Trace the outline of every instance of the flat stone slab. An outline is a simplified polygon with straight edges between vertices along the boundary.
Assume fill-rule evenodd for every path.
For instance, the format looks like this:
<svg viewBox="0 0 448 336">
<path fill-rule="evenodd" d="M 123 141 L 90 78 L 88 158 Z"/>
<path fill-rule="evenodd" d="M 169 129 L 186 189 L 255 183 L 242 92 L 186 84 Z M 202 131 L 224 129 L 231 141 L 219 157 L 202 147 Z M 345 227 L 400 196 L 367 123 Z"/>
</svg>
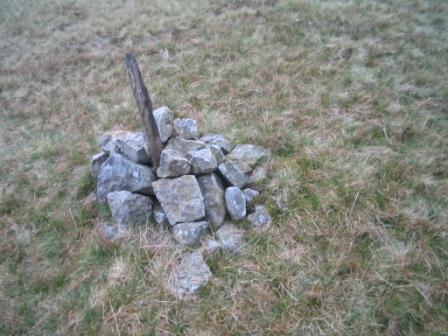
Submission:
<svg viewBox="0 0 448 336">
<path fill-rule="evenodd" d="M 101 137 L 100 142 L 101 149 L 107 154 L 111 154 L 116 153 L 121 154 L 131 161 L 136 163 L 143 164 L 148 164 L 150 161 L 149 157 L 145 149 L 145 141 L 144 134 L 140 132 L 135 132 L 118 131 L 106 133 Z"/>
<path fill-rule="evenodd" d="M 255 167 L 268 159 L 268 153 L 266 149 L 260 146 L 255 145 L 251 144 L 239 144 L 228 154 L 227 158 L 235 162 L 241 169 L 245 173 L 252 171 Z"/>
<path fill-rule="evenodd" d="M 171 225 L 184 222 L 193 222 L 202 219 L 205 215 L 205 210 L 203 197 L 196 177 L 192 175 L 184 175 L 184 176 L 172 179 L 161 179 L 156 181 L 152 184 L 155 194 L 167 216 L 168 220 Z"/>
<path fill-rule="evenodd" d="M 232 220 L 240 220 L 246 218 L 246 200 L 243 192 L 239 188 L 235 187 L 228 187 L 225 192 L 225 198 L 226 208 Z"/>
<path fill-rule="evenodd" d="M 105 202 L 108 193 L 115 191 L 128 190 L 126 191 L 147 195 L 152 194 L 152 183 L 156 178 L 150 168 L 133 162 L 118 154 L 112 154 L 101 166 L 97 186 L 97 194 L 99 202 Z"/>
<path fill-rule="evenodd" d="M 220 173 L 228 183 L 239 188 L 241 188 L 245 186 L 249 181 L 248 177 L 247 177 L 241 169 L 232 161 L 228 160 L 224 162 L 220 164 L 219 163 L 218 169 Z"/>
<path fill-rule="evenodd" d="M 185 254 L 181 261 L 175 264 L 167 276 L 166 287 L 172 295 L 179 299 L 184 299 L 189 295 L 193 294 L 209 282 L 212 274 L 208 266 L 205 262 L 200 251 L 195 251 Z"/>
<path fill-rule="evenodd" d="M 230 141 L 223 136 L 219 134 L 210 134 L 204 136 L 200 138 L 200 140 L 209 145 L 214 145 L 220 147 L 224 153 L 227 153 L 231 151 L 231 146 Z"/>
<path fill-rule="evenodd" d="M 184 245 L 193 246 L 199 244 L 201 236 L 205 233 L 209 226 L 206 221 L 202 221 L 198 222 L 180 223 L 173 226 L 172 229 L 173 235 L 175 239 L 179 244 Z"/>
<path fill-rule="evenodd" d="M 180 137 L 176 137 L 169 140 L 167 145 L 164 149 L 173 149 L 177 150 L 181 152 L 185 155 L 192 151 L 198 150 L 205 147 L 205 143 L 201 141 L 195 140 L 188 140 Z"/>
<path fill-rule="evenodd" d="M 107 194 L 107 200 L 112 217 L 115 223 L 119 225 L 129 226 L 130 225 L 142 225 L 146 224 L 148 218 L 151 216 L 153 203 L 150 197 L 137 194 L 126 191 L 115 191 Z"/>
<path fill-rule="evenodd" d="M 218 175 L 213 173 L 204 175 L 198 177 L 198 182 L 203 195 L 205 208 L 206 217 L 214 229 L 219 227 L 223 224 L 226 214 L 226 210 L 224 196 L 224 192 L 225 188 L 221 179 Z"/>
</svg>

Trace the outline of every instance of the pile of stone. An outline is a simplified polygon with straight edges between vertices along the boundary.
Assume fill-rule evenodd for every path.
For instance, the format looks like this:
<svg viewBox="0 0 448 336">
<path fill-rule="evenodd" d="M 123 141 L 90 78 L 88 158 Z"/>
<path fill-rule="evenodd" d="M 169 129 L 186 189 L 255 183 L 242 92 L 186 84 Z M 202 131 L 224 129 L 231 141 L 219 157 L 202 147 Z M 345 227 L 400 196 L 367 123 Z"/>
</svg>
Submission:
<svg viewBox="0 0 448 336">
<path fill-rule="evenodd" d="M 262 229 L 270 226 L 271 218 L 265 206 L 256 203 L 259 192 L 252 188 L 254 184 L 266 178 L 269 155 L 266 149 L 252 144 L 241 144 L 234 146 L 222 135 L 214 134 L 200 136 L 196 120 L 186 118 L 175 119 L 169 108 L 161 107 L 153 112 L 161 139 L 164 145 L 159 166 L 154 173 L 150 167 L 143 133 L 117 131 L 104 134 L 100 139 L 101 153 L 94 155 L 91 160 L 92 175 L 97 182 L 97 197 L 99 202 L 107 202 L 112 216 L 113 224 L 107 226 L 104 231 L 109 240 L 115 239 L 131 225 L 139 225 L 146 224 L 151 216 L 158 226 L 169 228 L 178 244 L 201 248 L 186 255 L 186 264 L 200 265 L 201 274 L 206 274 L 204 267 L 208 268 L 199 255 L 206 253 L 213 253 L 219 249 L 234 253 L 241 249 L 243 242 L 243 232 L 230 222 L 247 219 L 253 228 Z M 182 287 L 182 294 L 188 294 L 195 289 Z M 195 262 L 188 262 L 189 255 Z M 214 233 L 214 239 L 206 233 Z"/>
</svg>

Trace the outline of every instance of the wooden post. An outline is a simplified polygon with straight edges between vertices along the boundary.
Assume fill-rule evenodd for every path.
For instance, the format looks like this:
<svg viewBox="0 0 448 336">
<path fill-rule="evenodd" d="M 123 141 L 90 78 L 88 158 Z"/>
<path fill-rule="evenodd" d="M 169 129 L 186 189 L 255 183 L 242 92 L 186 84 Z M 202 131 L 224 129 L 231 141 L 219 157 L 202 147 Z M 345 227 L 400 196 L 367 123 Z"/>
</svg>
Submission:
<svg viewBox="0 0 448 336">
<path fill-rule="evenodd" d="M 139 109 L 146 143 L 146 150 L 149 156 L 154 171 L 158 168 L 160 159 L 160 154 L 163 148 L 161 139 L 158 130 L 156 122 L 153 115 L 152 103 L 148 94 L 147 88 L 145 86 L 135 57 L 131 54 L 126 55 L 125 63 L 133 93 Z"/>
</svg>

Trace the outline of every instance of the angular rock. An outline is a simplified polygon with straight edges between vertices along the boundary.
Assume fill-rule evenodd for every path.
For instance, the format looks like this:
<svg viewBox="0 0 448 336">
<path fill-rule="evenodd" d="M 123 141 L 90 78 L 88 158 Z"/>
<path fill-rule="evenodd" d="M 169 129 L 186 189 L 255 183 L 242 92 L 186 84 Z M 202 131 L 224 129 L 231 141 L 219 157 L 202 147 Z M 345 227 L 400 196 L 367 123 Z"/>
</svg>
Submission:
<svg viewBox="0 0 448 336">
<path fill-rule="evenodd" d="M 151 198 L 149 197 L 136 194 L 122 190 L 124 191 L 115 191 L 107 194 L 107 201 L 115 224 L 124 226 L 135 225 L 142 225 L 146 224 L 147 220 L 151 215 L 153 203 Z"/>
<path fill-rule="evenodd" d="M 176 137 L 169 140 L 167 145 L 164 149 L 173 149 L 177 150 L 181 152 L 185 155 L 192 151 L 198 150 L 205 147 L 205 143 L 195 140 L 187 140 L 180 137 Z"/>
<path fill-rule="evenodd" d="M 249 177 L 249 182 L 252 183 L 256 183 L 261 181 L 267 178 L 268 168 L 268 162 L 265 162 L 254 168 Z"/>
<path fill-rule="evenodd" d="M 100 168 L 103 163 L 107 160 L 108 156 L 108 155 L 103 152 L 96 154 L 91 157 L 90 164 L 91 170 L 91 174 L 94 180 L 96 181 L 100 172 Z"/>
<path fill-rule="evenodd" d="M 228 160 L 223 163 L 219 164 L 218 169 L 220 173 L 228 183 L 239 188 L 243 187 L 249 182 L 247 177 L 244 173 L 234 162 Z"/>
<path fill-rule="evenodd" d="M 239 188 L 235 187 L 228 187 L 225 192 L 225 198 L 226 208 L 232 220 L 240 220 L 246 217 L 246 200 L 243 192 Z"/>
<path fill-rule="evenodd" d="M 163 106 L 153 111 L 154 118 L 158 129 L 161 140 L 164 144 L 171 136 L 173 131 L 173 114 L 170 109 L 166 106 Z"/>
<path fill-rule="evenodd" d="M 224 197 L 224 186 L 220 177 L 216 174 L 208 174 L 197 177 L 198 181 L 204 200 L 206 218 L 215 229 L 221 226 L 224 221 L 226 213 L 226 209 Z"/>
<path fill-rule="evenodd" d="M 194 139 L 198 139 L 199 135 L 198 128 L 196 120 L 188 118 L 179 118 L 174 120 L 174 125 L 173 123 L 174 131 L 175 135 L 176 135 L 188 140 Z"/>
<path fill-rule="evenodd" d="M 124 226 L 113 224 L 113 225 L 105 223 L 101 223 L 96 226 L 95 230 L 98 237 L 101 243 L 105 245 L 109 245 L 117 243 L 129 237 L 129 229 Z"/>
<path fill-rule="evenodd" d="M 197 175 L 201 174 L 205 174 L 213 172 L 217 167 L 217 162 L 215 156 L 210 149 L 206 147 L 195 151 L 189 152 L 189 156 L 191 165 L 192 172 Z"/>
<path fill-rule="evenodd" d="M 121 154 L 130 160 L 136 163 L 145 164 L 149 163 L 149 157 L 145 149 L 145 145 L 144 134 L 140 132 L 115 131 L 115 132 L 104 133 L 100 140 L 100 145 L 102 150 L 107 154 L 111 154 L 116 153 Z"/>
<path fill-rule="evenodd" d="M 166 286 L 173 296 L 179 299 L 183 299 L 189 295 L 193 294 L 203 286 L 207 284 L 210 279 L 212 274 L 208 266 L 205 262 L 200 251 L 194 251 L 185 255 L 180 262 L 173 266 L 171 272 L 168 274 Z"/>
<path fill-rule="evenodd" d="M 225 158 L 225 156 L 223 152 L 220 147 L 213 145 L 209 145 L 208 147 L 212 152 L 213 153 L 218 164 L 224 162 Z"/>
<path fill-rule="evenodd" d="M 241 169 L 245 173 L 249 172 L 258 165 L 266 161 L 268 157 L 268 153 L 266 149 L 260 146 L 249 144 L 239 144 L 228 154 L 227 158 L 235 162 Z"/>
<path fill-rule="evenodd" d="M 192 222 L 201 219 L 205 216 L 205 209 L 202 194 L 195 176 L 191 175 L 186 175 L 184 176 L 172 179 L 161 179 L 154 182 L 153 183 L 154 192 L 162 207 L 166 214 L 171 225 L 183 222 Z"/>
<path fill-rule="evenodd" d="M 137 164 L 118 154 L 112 154 L 101 166 L 97 186 L 97 194 L 100 202 L 104 202 L 108 193 L 115 191 L 125 190 L 141 194 L 148 195 L 152 193 L 152 183 L 156 178 L 149 167 Z"/>
<path fill-rule="evenodd" d="M 220 242 L 217 241 L 217 240 L 209 238 L 206 238 L 202 240 L 202 245 L 201 249 L 203 254 L 207 256 L 214 255 L 212 254 L 216 253 L 221 246 Z"/>
<path fill-rule="evenodd" d="M 238 228 L 231 224 L 225 224 L 216 232 L 216 236 L 221 246 L 224 251 L 233 253 L 241 251 L 242 247 L 244 243 L 244 231 Z"/>
<path fill-rule="evenodd" d="M 169 224 L 169 222 L 165 212 L 163 210 L 159 202 L 156 200 L 153 205 L 153 214 L 154 220 L 158 226 L 162 227 L 170 225 Z"/>
<path fill-rule="evenodd" d="M 207 221 L 202 221 L 198 222 L 194 222 L 180 223 L 173 226 L 172 229 L 173 235 L 175 239 L 179 244 L 192 246 L 198 244 L 202 235 L 203 235 L 209 227 Z"/>
<path fill-rule="evenodd" d="M 248 188 L 247 188 L 243 190 L 246 200 L 246 206 L 247 208 L 252 206 L 254 203 L 255 199 L 259 196 L 259 192 L 256 190 Z"/>
<path fill-rule="evenodd" d="M 219 134 L 212 134 L 201 137 L 200 140 L 209 145 L 214 145 L 220 147 L 224 153 L 228 153 L 231 149 L 231 145 L 229 141 L 223 136 Z"/>
<path fill-rule="evenodd" d="M 262 229 L 266 228 L 271 225 L 272 221 L 272 218 L 269 213 L 265 207 L 261 205 L 257 205 L 254 213 L 250 214 L 247 218 L 251 225 L 253 229 Z"/>
<path fill-rule="evenodd" d="M 183 153 L 177 150 L 173 149 L 164 149 L 161 153 L 160 163 L 157 170 L 157 174 L 159 178 L 173 177 L 177 177 L 183 175 L 190 174 L 190 163 Z"/>
</svg>

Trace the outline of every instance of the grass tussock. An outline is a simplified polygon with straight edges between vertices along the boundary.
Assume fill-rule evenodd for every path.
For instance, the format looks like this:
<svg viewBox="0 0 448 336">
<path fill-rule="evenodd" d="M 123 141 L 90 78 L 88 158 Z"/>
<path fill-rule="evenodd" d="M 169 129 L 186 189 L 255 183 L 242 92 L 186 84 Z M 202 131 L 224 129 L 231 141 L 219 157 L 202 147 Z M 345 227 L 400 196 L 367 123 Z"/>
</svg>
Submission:
<svg viewBox="0 0 448 336">
<path fill-rule="evenodd" d="M 5 0 L 0 13 L 0 334 L 67 335 L 342 335 L 444 335 L 448 329 L 448 242 L 448 151 L 447 87 L 448 5 L 443 1 L 221 1 L 50 1 Z M 88 158 L 95 150 L 96 136 L 109 129 L 139 129 L 138 115 L 122 62 L 126 51 L 136 54 L 155 106 L 168 105 L 177 115 L 197 118 L 204 132 L 221 132 L 235 142 L 247 142 L 265 145 L 273 154 L 272 178 L 261 197 L 274 216 L 274 226 L 266 233 L 247 232 L 246 252 L 238 256 L 216 255 L 206 260 L 216 277 L 194 299 L 178 302 L 163 288 L 164 274 L 178 260 L 180 251 L 167 236 L 153 228 L 135 228 L 121 245 L 105 246 L 97 238 L 94 228 L 110 219 L 107 209 L 83 201 L 95 186 L 88 172 Z"/>
</svg>

